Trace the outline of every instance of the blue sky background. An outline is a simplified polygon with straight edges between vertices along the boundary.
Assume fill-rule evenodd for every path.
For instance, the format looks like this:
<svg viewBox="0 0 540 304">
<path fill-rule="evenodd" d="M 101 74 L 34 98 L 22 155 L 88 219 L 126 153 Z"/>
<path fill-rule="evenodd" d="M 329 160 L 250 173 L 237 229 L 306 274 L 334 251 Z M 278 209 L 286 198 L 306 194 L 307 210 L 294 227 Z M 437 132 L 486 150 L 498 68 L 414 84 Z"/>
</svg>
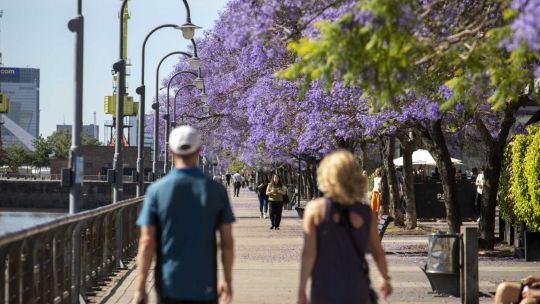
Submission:
<svg viewBox="0 0 540 304">
<path fill-rule="evenodd" d="M 57 124 L 73 124 L 74 72 L 74 53 L 75 35 L 67 29 L 67 22 L 76 15 L 76 0 L 1 0 L 0 9 L 4 11 L 3 16 L 0 20 L 0 51 L 3 55 L 3 63 L 5 67 L 31 67 L 40 69 L 41 84 L 40 85 L 41 113 L 40 133 L 46 137 L 55 130 Z M 84 98 L 83 119 L 84 124 L 93 123 L 93 113 L 96 112 L 97 122 L 100 126 L 100 140 L 103 140 L 103 122 L 112 118 L 103 112 L 104 95 L 111 95 L 113 82 L 111 72 L 112 63 L 118 60 L 118 14 L 121 2 L 117 0 L 83 0 L 83 14 L 85 18 Z M 134 90 L 140 85 L 141 49 L 143 39 L 150 30 L 159 25 L 169 23 L 182 24 L 185 20 L 185 11 L 181 0 L 129 0 L 130 19 L 128 37 L 128 57 L 133 65 L 129 69 L 132 75 L 127 78 L 129 94 L 139 99 Z M 162 29 L 154 34 L 147 43 L 146 52 L 146 74 L 147 98 L 146 113 L 150 112 L 150 105 L 155 84 L 155 70 L 159 59 L 171 51 L 186 50 L 190 42 L 181 38 L 181 32 L 171 29 Z M 190 0 L 192 22 L 206 30 L 211 29 L 218 16 L 218 12 L 223 10 L 227 0 Z M 171 56 L 162 66 L 160 75 L 165 76 L 169 74 L 178 57 Z M 201 37 L 203 31 L 199 31 L 195 37 Z"/>
</svg>

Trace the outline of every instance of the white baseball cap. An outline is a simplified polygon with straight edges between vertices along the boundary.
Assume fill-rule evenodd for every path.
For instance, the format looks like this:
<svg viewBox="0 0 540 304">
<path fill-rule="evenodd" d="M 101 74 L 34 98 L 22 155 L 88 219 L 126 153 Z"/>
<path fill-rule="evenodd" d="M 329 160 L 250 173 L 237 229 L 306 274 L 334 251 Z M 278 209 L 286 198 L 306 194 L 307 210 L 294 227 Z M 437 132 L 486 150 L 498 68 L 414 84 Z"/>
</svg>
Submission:
<svg viewBox="0 0 540 304">
<path fill-rule="evenodd" d="M 201 145 L 201 137 L 198 131 L 194 128 L 187 125 L 183 125 L 173 129 L 169 136 L 169 145 L 172 152 L 178 155 L 188 155 L 194 153 Z"/>
</svg>

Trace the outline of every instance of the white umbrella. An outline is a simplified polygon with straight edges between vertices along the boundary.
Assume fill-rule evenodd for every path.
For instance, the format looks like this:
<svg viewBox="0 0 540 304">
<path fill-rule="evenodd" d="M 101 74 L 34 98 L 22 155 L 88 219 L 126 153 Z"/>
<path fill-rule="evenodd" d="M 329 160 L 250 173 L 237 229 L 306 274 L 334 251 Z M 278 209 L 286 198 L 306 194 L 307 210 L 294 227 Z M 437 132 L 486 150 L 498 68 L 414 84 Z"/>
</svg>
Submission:
<svg viewBox="0 0 540 304">
<path fill-rule="evenodd" d="M 429 152 L 429 151 L 423 149 L 419 149 L 419 150 L 414 151 L 412 155 L 412 159 L 413 165 L 418 165 L 435 166 L 437 165 L 435 161 Z M 393 159 L 394 165 L 399 166 L 403 166 L 403 157 Z M 451 158 L 452 163 L 453 163 L 457 165 L 461 165 L 463 164 L 461 160 L 453 158 Z"/>
</svg>

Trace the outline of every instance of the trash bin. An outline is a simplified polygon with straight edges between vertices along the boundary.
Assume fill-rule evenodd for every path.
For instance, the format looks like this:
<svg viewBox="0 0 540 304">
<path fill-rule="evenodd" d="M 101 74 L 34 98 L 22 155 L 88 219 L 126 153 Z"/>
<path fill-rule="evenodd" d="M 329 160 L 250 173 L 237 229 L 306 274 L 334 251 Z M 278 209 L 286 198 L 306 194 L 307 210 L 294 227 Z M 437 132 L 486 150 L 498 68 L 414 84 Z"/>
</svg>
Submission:
<svg viewBox="0 0 540 304">
<path fill-rule="evenodd" d="M 426 272 L 432 273 L 451 274 L 459 274 L 459 241 L 460 235 L 455 233 L 433 233 L 428 235 L 428 258 Z"/>
<path fill-rule="evenodd" d="M 428 235 L 428 260 L 423 270 L 427 277 L 431 285 L 433 291 L 439 294 L 445 294 L 460 297 L 460 234 L 439 232 L 440 233 L 433 233 Z"/>
</svg>

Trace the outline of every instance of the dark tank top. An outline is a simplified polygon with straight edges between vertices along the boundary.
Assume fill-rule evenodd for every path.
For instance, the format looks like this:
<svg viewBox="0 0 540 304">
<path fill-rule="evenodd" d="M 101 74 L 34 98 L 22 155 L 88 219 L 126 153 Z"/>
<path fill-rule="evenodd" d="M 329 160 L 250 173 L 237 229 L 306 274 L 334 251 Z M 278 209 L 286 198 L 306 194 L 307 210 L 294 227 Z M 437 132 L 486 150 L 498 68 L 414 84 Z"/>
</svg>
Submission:
<svg viewBox="0 0 540 304">
<path fill-rule="evenodd" d="M 317 238 L 317 256 L 311 278 L 311 304 L 369 304 L 369 290 L 370 284 L 365 257 L 369 242 L 369 234 L 372 216 L 370 207 L 361 203 L 348 206 L 344 206 L 325 199 L 325 213 L 323 219 L 316 228 Z M 349 212 L 353 212 L 363 218 L 364 223 L 358 230 L 349 223 Z M 336 213 L 340 214 L 340 219 L 337 223 L 333 221 L 332 215 Z M 356 249 L 353 243 L 353 239 L 356 244 Z"/>
</svg>

